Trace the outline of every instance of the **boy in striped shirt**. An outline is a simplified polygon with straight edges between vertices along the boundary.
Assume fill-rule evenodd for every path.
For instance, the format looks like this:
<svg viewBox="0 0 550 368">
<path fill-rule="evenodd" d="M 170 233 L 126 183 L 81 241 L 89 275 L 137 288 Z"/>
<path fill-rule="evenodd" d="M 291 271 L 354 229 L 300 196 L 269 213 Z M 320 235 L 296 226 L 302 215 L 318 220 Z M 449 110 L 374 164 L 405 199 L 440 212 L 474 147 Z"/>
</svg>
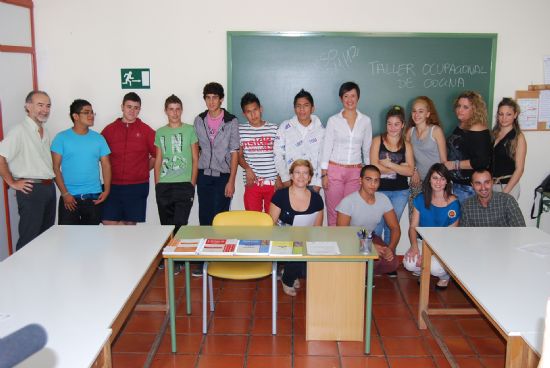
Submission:
<svg viewBox="0 0 550 368">
<path fill-rule="evenodd" d="M 277 174 L 273 147 L 277 132 L 277 126 L 261 119 L 263 110 L 257 96 L 252 93 L 248 92 L 241 98 L 241 106 L 243 113 L 248 120 L 245 124 L 240 124 L 239 129 L 240 140 L 239 161 L 240 166 L 244 169 L 244 173 L 243 177 L 245 186 L 244 201 L 245 210 L 263 211 L 268 213 L 271 199 L 275 190 L 282 187 L 281 181 Z"/>
</svg>

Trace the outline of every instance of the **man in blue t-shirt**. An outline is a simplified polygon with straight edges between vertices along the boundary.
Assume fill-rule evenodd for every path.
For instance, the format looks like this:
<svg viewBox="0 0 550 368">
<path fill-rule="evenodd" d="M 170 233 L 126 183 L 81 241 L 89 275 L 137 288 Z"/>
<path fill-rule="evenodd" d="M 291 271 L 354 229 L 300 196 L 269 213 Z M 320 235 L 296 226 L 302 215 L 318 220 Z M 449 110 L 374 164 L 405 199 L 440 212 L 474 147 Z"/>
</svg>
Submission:
<svg viewBox="0 0 550 368">
<path fill-rule="evenodd" d="M 111 169 L 109 157 L 110 150 L 104 138 L 98 133 L 89 129 L 94 123 L 95 114 L 90 103 L 86 100 L 78 99 L 70 105 L 70 116 L 73 123 L 73 128 L 60 132 L 54 139 L 51 146 L 53 165 L 56 183 L 61 193 L 59 204 L 58 225 L 98 225 L 101 220 L 101 204 L 109 195 L 111 183 Z M 98 162 L 101 166 L 104 184 L 102 189 Z"/>
</svg>

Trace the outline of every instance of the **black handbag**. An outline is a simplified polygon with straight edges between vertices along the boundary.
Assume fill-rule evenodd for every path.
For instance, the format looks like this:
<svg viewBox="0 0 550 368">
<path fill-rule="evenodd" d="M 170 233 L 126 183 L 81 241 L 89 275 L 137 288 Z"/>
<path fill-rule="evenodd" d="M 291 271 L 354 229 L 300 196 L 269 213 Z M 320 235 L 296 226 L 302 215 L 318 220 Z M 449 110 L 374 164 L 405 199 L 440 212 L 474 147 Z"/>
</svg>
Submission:
<svg viewBox="0 0 550 368">
<path fill-rule="evenodd" d="M 550 175 L 548 175 L 541 183 L 540 185 L 535 188 L 534 193 L 534 202 L 531 211 L 531 219 L 536 219 L 541 211 L 542 209 L 538 208 L 536 209 L 534 208 L 539 206 L 541 202 L 540 198 L 537 197 L 542 195 L 543 192 L 550 192 Z"/>
</svg>

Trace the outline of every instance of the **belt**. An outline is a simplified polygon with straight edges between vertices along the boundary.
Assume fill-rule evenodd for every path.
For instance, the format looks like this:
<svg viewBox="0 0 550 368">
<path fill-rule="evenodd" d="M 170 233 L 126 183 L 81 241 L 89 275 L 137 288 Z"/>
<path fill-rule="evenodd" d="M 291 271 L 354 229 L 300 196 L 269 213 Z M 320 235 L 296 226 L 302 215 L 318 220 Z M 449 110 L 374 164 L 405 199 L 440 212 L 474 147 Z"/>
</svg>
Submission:
<svg viewBox="0 0 550 368">
<path fill-rule="evenodd" d="M 28 181 L 32 183 L 39 184 L 51 185 L 53 183 L 53 179 L 40 179 L 22 178 L 17 179 L 20 180 L 24 180 Z"/>
<path fill-rule="evenodd" d="M 76 195 L 73 196 L 77 199 L 84 200 L 89 199 L 94 200 L 98 199 L 101 193 L 90 193 L 86 194 L 82 194 Z"/>
<path fill-rule="evenodd" d="M 493 178 L 493 183 L 496 184 L 507 184 L 509 180 L 512 176 L 513 175 L 504 175 L 506 176 L 502 176 Z"/>
<path fill-rule="evenodd" d="M 362 163 L 356 164 L 342 164 L 331 161 L 329 161 L 329 165 L 332 165 L 347 168 L 362 168 L 363 166 L 363 164 Z"/>
<path fill-rule="evenodd" d="M 255 184 L 261 187 L 262 186 L 274 186 L 276 181 L 277 180 L 270 180 L 261 178 L 257 178 L 254 184 Z"/>
</svg>

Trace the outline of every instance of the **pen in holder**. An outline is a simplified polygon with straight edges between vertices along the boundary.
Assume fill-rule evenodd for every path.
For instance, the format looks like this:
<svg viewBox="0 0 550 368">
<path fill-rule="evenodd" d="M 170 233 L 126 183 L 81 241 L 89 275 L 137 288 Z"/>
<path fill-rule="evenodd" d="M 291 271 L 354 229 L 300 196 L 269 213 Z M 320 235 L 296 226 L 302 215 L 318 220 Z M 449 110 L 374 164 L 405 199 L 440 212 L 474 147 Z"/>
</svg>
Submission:
<svg viewBox="0 0 550 368">
<path fill-rule="evenodd" d="M 367 231 L 366 229 L 362 228 L 357 234 L 357 235 L 359 239 L 359 252 L 363 254 L 370 254 L 372 251 L 372 232 Z"/>
</svg>

